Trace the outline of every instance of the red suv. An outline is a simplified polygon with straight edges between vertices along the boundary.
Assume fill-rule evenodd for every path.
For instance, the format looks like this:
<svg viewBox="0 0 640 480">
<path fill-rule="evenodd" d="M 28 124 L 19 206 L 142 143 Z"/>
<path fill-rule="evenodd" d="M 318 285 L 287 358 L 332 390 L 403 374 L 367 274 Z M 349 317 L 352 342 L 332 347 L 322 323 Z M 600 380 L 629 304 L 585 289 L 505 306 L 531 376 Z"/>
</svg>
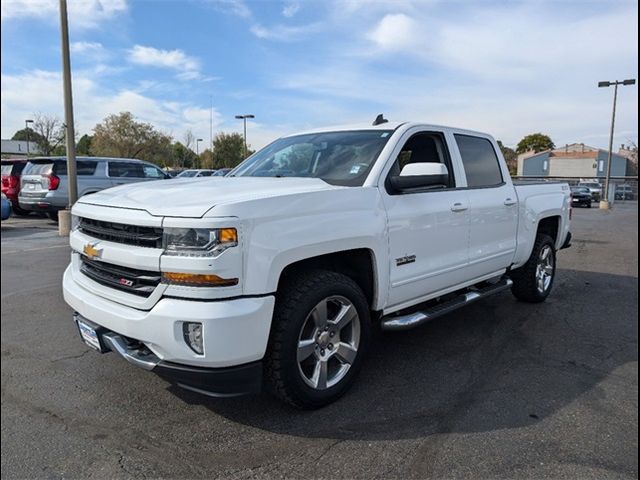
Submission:
<svg viewBox="0 0 640 480">
<path fill-rule="evenodd" d="M 1 162 L 1 192 L 6 195 L 7 199 L 11 202 L 13 213 L 19 215 L 27 215 L 29 212 L 20 208 L 18 201 L 18 196 L 20 189 L 20 179 L 22 171 L 27 163 L 27 159 L 3 159 Z"/>
</svg>

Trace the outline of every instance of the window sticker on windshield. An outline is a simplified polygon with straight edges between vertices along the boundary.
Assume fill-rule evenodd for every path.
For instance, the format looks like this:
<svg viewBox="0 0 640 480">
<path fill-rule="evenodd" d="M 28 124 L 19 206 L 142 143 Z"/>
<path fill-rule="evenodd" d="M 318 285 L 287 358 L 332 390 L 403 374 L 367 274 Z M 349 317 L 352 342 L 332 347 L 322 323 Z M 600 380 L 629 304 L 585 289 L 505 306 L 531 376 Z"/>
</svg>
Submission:
<svg viewBox="0 0 640 480">
<path fill-rule="evenodd" d="M 387 132 L 385 132 L 381 134 L 381 138 L 384 138 L 388 136 L 390 134 Z"/>
<path fill-rule="evenodd" d="M 351 167 L 350 174 L 358 174 L 360 170 L 360 165 L 354 165 Z"/>
</svg>

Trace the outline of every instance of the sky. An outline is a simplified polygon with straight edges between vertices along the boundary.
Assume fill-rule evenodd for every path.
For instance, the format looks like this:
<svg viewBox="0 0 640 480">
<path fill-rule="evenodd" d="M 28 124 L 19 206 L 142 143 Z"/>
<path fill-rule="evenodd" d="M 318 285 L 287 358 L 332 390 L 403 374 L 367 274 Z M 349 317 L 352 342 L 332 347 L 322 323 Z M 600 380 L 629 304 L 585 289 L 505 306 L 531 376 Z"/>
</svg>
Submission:
<svg viewBox="0 0 640 480">
<path fill-rule="evenodd" d="M 69 15 L 75 122 L 78 135 L 89 133 L 107 115 L 127 111 L 181 141 L 189 130 L 202 139 L 201 150 L 209 144 L 211 113 L 214 132 L 243 132 L 236 114 L 254 114 L 256 119 L 248 122 L 248 142 L 257 149 L 284 134 L 322 126 L 371 122 L 379 112 L 392 121 L 418 121 L 486 131 L 512 147 L 528 133 L 544 132 L 559 146 L 576 142 L 607 148 L 614 89 L 597 87 L 597 81 L 638 78 L 638 10 L 637 1 L 444 0 L 69 0 Z M 35 112 L 64 118 L 58 0 L 1 0 L 1 138 L 10 138 Z M 615 146 L 638 140 L 638 86 L 619 88 Z"/>
</svg>

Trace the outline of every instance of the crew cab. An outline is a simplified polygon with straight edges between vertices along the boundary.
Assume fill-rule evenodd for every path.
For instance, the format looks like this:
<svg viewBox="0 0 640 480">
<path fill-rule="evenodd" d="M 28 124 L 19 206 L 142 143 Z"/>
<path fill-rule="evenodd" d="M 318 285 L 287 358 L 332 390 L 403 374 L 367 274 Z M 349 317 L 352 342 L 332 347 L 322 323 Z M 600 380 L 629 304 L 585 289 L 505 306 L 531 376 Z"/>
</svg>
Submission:
<svg viewBox="0 0 640 480">
<path fill-rule="evenodd" d="M 570 244 L 570 189 L 566 183 L 513 184 L 495 139 L 485 133 L 418 123 L 391 123 L 378 120 L 372 125 L 323 129 L 282 137 L 251 156 L 224 178 L 183 179 L 115 187 L 83 197 L 72 208 L 71 261 L 63 276 L 64 298 L 71 307 L 82 339 L 99 352 L 113 351 L 134 365 L 156 373 L 175 385 L 212 396 L 228 396 L 268 390 L 283 400 L 301 408 L 316 408 L 338 399 L 355 380 L 369 346 L 372 329 L 401 330 L 417 327 L 432 319 L 507 288 L 522 302 L 543 302 L 551 292 L 556 270 L 556 252 Z"/>
</svg>

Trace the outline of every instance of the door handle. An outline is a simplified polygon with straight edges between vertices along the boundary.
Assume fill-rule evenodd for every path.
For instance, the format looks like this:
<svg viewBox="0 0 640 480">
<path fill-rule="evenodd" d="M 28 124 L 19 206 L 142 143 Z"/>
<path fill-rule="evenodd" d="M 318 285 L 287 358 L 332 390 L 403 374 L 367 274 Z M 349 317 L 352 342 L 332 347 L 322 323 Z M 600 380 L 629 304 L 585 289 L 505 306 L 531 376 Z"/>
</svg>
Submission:
<svg viewBox="0 0 640 480">
<path fill-rule="evenodd" d="M 454 212 L 461 212 L 467 210 L 468 207 L 459 202 L 455 202 L 451 207 L 451 211 Z"/>
<path fill-rule="evenodd" d="M 512 206 L 516 204 L 517 202 L 518 201 L 511 198 L 507 198 L 504 202 L 504 205 L 507 206 Z"/>
</svg>

